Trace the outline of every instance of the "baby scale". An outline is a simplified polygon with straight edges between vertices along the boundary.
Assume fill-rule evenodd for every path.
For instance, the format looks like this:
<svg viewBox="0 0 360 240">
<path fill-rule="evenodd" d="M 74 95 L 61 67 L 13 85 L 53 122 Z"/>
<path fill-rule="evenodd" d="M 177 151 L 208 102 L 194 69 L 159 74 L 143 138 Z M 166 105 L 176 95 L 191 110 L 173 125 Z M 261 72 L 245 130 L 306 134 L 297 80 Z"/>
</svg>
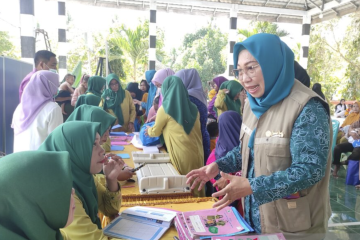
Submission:
<svg viewBox="0 0 360 240">
<path fill-rule="evenodd" d="M 186 176 L 179 174 L 170 161 L 170 157 L 168 153 L 154 153 L 132 152 L 133 161 L 134 161 L 135 168 L 139 166 L 143 163 L 147 164 L 136 172 L 138 180 L 140 194 L 163 194 L 186 193 L 190 193 L 190 186 L 186 184 Z"/>
</svg>

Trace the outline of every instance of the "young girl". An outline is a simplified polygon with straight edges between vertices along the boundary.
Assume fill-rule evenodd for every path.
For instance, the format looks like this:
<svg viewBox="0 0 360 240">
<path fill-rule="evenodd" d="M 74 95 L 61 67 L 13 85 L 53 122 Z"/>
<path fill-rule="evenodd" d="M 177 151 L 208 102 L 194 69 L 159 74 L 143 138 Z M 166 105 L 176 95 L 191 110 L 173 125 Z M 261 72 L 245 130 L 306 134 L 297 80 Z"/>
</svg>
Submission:
<svg viewBox="0 0 360 240">
<path fill-rule="evenodd" d="M 75 81 L 75 76 L 71 74 L 66 74 L 65 79 L 65 81 L 60 85 L 59 90 L 57 97 L 69 97 L 70 99 L 70 100 L 62 101 L 57 103 L 61 106 L 63 116 L 64 115 L 67 115 L 64 108 L 66 103 L 70 103 L 72 94 L 74 93 L 74 89 L 72 87 Z"/>
<path fill-rule="evenodd" d="M 148 112 L 148 117 L 146 123 L 155 121 L 156 117 L 156 114 L 159 107 L 159 96 L 154 98 L 153 105 L 150 109 L 149 114 Z"/>
<path fill-rule="evenodd" d="M 210 151 L 214 151 L 212 150 L 215 149 L 217 138 L 219 133 L 218 124 L 216 120 L 214 121 L 212 121 L 207 124 L 207 131 L 209 132 L 210 138 Z"/>
<path fill-rule="evenodd" d="M 88 81 L 90 77 L 89 75 L 85 74 L 81 78 L 79 86 L 76 88 L 73 94 L 71 102 L 71 105 L 74 106 L 76 105 L 76 102 L 79 96 L 85 94 L 86 90 L 87 92 L 88 85 Z"/>
</svg>

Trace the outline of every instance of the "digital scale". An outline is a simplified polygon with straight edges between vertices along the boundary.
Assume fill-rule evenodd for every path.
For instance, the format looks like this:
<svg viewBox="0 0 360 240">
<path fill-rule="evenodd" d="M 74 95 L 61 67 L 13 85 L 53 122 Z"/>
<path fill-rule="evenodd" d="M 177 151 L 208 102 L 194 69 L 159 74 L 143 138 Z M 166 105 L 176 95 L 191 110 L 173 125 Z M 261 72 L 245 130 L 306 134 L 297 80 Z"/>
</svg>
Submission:
<svg viewBox="0 0 360 240">
<path fill-rule="evenodd" d="M 168 153 L 152 153 L 148 154 L 140 152 L 132 152 L 133 161 L 134 161 L 135 168 L 139 166 L 144 163 L 146 164 L 136 172 L 138 180 L 140 194 L 162 194 L 185 193 L 190 193 L 190 186 L 186 184 L 186 176 L 179 174 L 172 164 Z"/>
</svg>

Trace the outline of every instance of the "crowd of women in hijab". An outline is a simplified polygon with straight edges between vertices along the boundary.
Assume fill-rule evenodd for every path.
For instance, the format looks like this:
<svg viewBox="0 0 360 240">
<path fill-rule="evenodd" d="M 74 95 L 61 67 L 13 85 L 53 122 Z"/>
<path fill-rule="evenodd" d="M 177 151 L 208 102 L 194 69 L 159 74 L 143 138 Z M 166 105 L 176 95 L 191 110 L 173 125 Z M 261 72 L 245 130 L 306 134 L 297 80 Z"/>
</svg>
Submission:
<svg viewBox="0 0 360 240">
<path fill-rule="evenodd" d="M 65 110 L 53 100 L 60 90 L 69 91 L 73 80 L 70 76 L 60 89 L 58 74 L 43 68 L 34 72 L 23 89 L 20 103 L 14 113 L 12 125 L 15 133 L 14 153 L 0 159 L 0 235 L 6 239 L 70 239 L 74 240 L 109 239 L 103 234 L 98 212 L 110 217 L 118 214 L 121 204 L 121 190 L 119 182 L 131 178 L 133 173 L 120 157 L 110 153 L 109 131 L 138 132 L 143 128 L 144 136 L 151 138 L 160 136 L 165 150 L 169 153 L 172 164 L 181 175 L 186 175 L 194 197 L 212 196 L 220 199 L 213 206 L 220 209 L 228 205 L 234 206 L 257 233 L 283 233 L 287 239 L 324 239 L 331 211 L 329 201 L 329 182 L 331 162 L 331 123 L 329 107 L 326 100 L 310 89 L 306 78 L 296 76 L 305 74 L 299 70 L 292 51 L 279 37 L 269 34 L 257 34 L 234 45 L 234 68 L 232 77 L 216 76 L 210 81 L 211 89 L 207 95 L 204 90 L 206 79 L 201 79 L 196 69 L 183 69 L 176 72 L 169 68 L 145 71 L 145 81 L 129 83 L 125 88 L 119 77 L 114 72 L 104 78 L 100 76 L 84 76 L 79 87 L 72 92 L 70 103 L 76 107 L 63 124 L 63 114 Z M 46 58 L 40 65 L 46 66 Z"/>
</svg>

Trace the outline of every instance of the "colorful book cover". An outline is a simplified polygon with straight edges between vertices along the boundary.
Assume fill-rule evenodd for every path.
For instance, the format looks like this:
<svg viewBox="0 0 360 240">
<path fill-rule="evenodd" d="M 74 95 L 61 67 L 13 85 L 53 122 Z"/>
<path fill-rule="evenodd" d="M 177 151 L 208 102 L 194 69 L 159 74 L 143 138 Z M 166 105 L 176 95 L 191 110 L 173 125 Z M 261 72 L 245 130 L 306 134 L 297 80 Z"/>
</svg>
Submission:
<svg viewBox="0 0 360 240">
<path fill-rule="evenodd" d="M 245 233 L 249 232 L 253 230 L 244 220 L 240 215 L 235 208 L 230 207 L 226 207 L 218 212 L 216 208 L 196 211 L 183 212 L 183 216 L 186 224 L 191 236 L 199 236 L 202 238 L 209 238 L 212 236 L 216 236 L 220 235 L 227 236 Z"/>
<path fill-rule="evenodd" d="M 180 226 L 180 223 L 177 217 L 175 217 L 174 221 L 174 225 L 176 229 L 178 234 L 179 240 L 187 240 L 184 234 L 185 234 L 182 230 Z"/>
<path fill-rule="evenodd" d="M 131 136 L 111 136 L 111 138 L 110 136 L 111 140 L 116 141 L 131 141 L 133 137 Z"/>
<path fill-rule="evenodd" d="M 131 142 L 121 141 L 113 141 L 112 140 L 111 145 L 129 145 L 130 143 Z"/>
<path fill-rule="evenodd" d="M 182 213 L 177 213 L 175 218 L 175 222 L 177 225 L 177 229 L 179 237 L 181 236 L 184 240 L 195 240 L 192 236 L 191 236 L 186 224 Z M 195 239 L 198 240 L 200 239 L 198 238 Z"/>
<path fill-rule="evenodd" d="M 255 235 L 244 235 L 240 236 L 222 237 L 220 236 L 212 237 L 211 240 L 286 240 L 282 233 L 277 233 L 273 234 Z"/>
</svg>

